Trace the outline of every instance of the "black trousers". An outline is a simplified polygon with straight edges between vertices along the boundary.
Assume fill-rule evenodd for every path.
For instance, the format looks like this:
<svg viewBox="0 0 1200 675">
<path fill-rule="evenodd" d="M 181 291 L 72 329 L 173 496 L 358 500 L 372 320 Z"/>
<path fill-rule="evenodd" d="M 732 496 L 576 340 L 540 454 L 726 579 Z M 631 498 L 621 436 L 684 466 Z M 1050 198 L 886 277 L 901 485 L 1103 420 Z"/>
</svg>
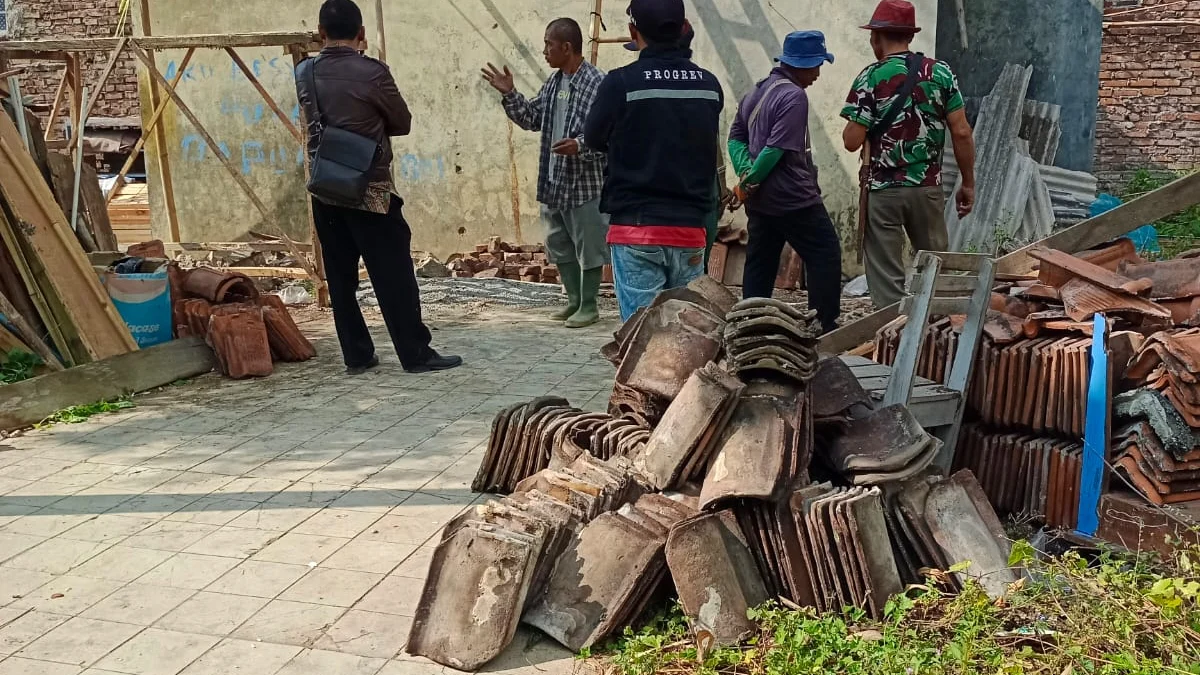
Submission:
<svg viewBox="0 0 1200 675">
<path fill-rule="evenodd" d="M 828 332 L 836 328 L 836 321 L 840 314 L 841 280 L 841 246 L 836 230 L 823 204 L 818 204 L 781 215 L 768 215 L 747 208 L 749 223 L 749 239 L 743 284 L 744 298 L 772 297 L 784 244 L 790 244 L 802 260 L 810 308 L 816 310 L 824 331 Z"/>
<path fill-rule="evenodd" d="M 410 249 L 411 231 L 402 214 L 402 201 L 394 196 L 387 215 L 329 205 L 313 200 L 314 221 L 321 246 L 336 328 L 345 364 L 349 367 L 365 365 L 375 354 L 375 348 L 356 296 L 359 285 L 359 260 L 363 260 L 396 352 L 402 364 L 407 367 L 422 364 L 431 356 L 431 334 L 422 321 L 419 293 Z"/>
</svg>

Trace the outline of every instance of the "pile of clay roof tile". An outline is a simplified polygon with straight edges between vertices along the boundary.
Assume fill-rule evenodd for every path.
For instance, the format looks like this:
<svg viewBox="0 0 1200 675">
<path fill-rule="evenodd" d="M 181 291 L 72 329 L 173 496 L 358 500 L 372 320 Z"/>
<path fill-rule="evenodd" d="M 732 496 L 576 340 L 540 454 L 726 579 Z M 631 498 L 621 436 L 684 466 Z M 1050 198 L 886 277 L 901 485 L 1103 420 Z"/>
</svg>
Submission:
<svg viewBox="0 0 1200 675">
<path fill-rule="evenodd" d="M 726 355 L 734 372 L 746 376 L 770 373 L 774 378 L 785 377 L 803 385 L 812 377 L 818 360 L 816 346 L 820 331 L 815 323 L 816 313 L 812 311 L 804 312 L 778 300 L 763 298 L 750 298 L 737 303 L 727 315 L 724 334 Z"/>
<path fill-rule="evenodd" d="M 1114 418 L 1121 426 L 1113 437 L 1113 448 L 1116 453 L 1115 465 L 1118 472 L 1149 501 L 1160 505 L 1200 500 L 1200 430 L 1193 426 L 1171 399 L 1156 389 L 1142 388 L 1118 396 L 1115 401 Z"/>
<path fill-rule="evenodd" d="M 958 584 L 974 578 L 993 597 L 1003 596 L 1009 584 L 1017 581 L 1017 574 L 1008 564 L 1011 545 L 1001 523 L 976 477 L 968 470 L 960 470 L 948 478 L 930 475 L 919 476 L 889 488 L 886 492 L 885 518 L 902 580 L 909 583 L 920 583 L 926 578 L 925 569 L 947 570 L 958 562 L 970 561 L 970 567 L 956 573 Z"/>
<path fill-rule="evenodd" d="M 1200 429 L 1200 328 L 1159 331 L 1145 341 L 1125 371 L 1125 378 L 1137 386 L 1144 386 L 1162 392 L 1180 413 L 1189 426 Z"/>
<path fill-rule="evenodd" d="M 664 546 L 673 525 L 695 514 L 694 499 L 643 493 L 624 460 L 605 462 L 584 454 L 562 471 L 544 470 L 522 482 L 515 494 L 474 507 L 447 524 L 432 561 L 407 644 L 406 651 L 458 669 L 475 670 L 495 657 L 511 642 L 520 621 L 539 628 L 564 645 L 576 651 L 593 645 L 632 623 L 658 594 L 667 574 Z"/>
<path fill-rule="evenodd" d="M 838 433 L 822 449 L 821 458 L 834 471 L 855 485 L 869 486 L 904 480 L 920 473 L 932 463 L 942 449 L 942 442 L 924 430 L 905 405 L 893 405 L 874 410 L 864 415 L 847 419 Z"/>
<path fill-rule="evenodd" d="M 603 413 L 589 413 L 573 407 L 564 399 L 553 397 L 541 397 L 530 402 L 513 405 L 501 410 L 494 419 L 488 447 L 471 489 L 480 492 L 509 493 L 515 490 L 520 482 L 547 468 L 562 468 L 585 454 L 604 459 L 632 456 L 647 440 L 650 434 L 649 429 L 628 418 L 616 417 Z"/>
<path fill-rule="evenodd" d="M 271 375 L 275 362 L 300 362 L 316 357 L 316 350 L 297 326 L 280 298 L 273 295 L 260 295 L 252 280 L 240 274 L 203 267 L 198 267 L 176 275 L 172 282 L 174 330 L 177 337 L 202 336 L 215 351 L 220 372 L 236 379 Z"/>
<path fill-rule="evenodd" d="M 955 469 L 969 469 L 976 475 L 998 514 L 1025 520 L 1032 519 L 1054 528 L 1074 529 L 1077 523 L 1083 447 L 1081 442 L 1019 433 L 996 433 L 979 424 L 970 424 L 963 427 L 955 457 Z"/>
<path fill-rule="evenodd" d="M 851 605 L 880 617 L 888 598 L 909 583 L 921 583 L 929 567 L 945 570 L 964 559 L 1003 585 L 1014 581 L 1003 540 L 992 536 L 998 520 L 969 471 L 948 479 L 931 476 L 941 443 L 920 427 L 903 405 L 877 410 L 849 367 L 836 356 L 818 361 L 811 315 L 772 300 L 740 302 L 701 283 L 665 292 L 623 326 L 604 350 L 617 366 L 622 399 L 606 413 L 585 413 L 559 398 L 544 397 L 500 411 L 473 489 L 511 494 L 468 511 L 448 525 L 434 558 L 412 629 L 408 651 L 468 671 L 482 666 L 508 645 L 519 622 L 530 624 L 573 651 L 590 647 L 635 623 L 646 608 L 675 590 L 701 648 L 735 644 L 754 630 L 746 611 L 772 598 L 834 612 Z M 629 411 L 641 401 L 651 401 L 654 407 Z M 979 578 L 990 593 L 1001 587 Z"/>
</svg>

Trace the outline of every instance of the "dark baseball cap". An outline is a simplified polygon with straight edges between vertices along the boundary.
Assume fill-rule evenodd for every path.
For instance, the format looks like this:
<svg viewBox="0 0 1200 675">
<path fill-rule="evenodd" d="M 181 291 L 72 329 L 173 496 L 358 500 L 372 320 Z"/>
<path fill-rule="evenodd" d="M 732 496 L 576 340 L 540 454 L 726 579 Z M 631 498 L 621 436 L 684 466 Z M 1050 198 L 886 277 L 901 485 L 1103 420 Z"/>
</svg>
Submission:
<svg viewBox="0 0 1200 675">
<path fill-rule="evenodd" d="M 674 42 L 678 40 L 683 30 L 686 18 L 685 6 L 683 0 L 632 0 L 627 11 L 631 22 L 648 42 L 665 43 Z"/>
</svg>

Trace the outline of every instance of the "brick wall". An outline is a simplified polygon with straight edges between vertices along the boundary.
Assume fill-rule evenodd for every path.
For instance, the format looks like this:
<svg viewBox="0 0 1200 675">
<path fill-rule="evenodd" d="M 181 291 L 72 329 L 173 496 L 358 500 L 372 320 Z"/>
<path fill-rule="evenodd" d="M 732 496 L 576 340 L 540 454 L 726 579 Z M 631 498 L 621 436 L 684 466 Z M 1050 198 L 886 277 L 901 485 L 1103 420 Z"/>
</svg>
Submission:
<svg viewBox="0 0 1200 675">
<path fill-rule="evenodd" d="M 79 37 L 110 37 L 115 34 L 119 17 L 118 0 L 0 0 L 9 6 L 9 39 L 33 39 Z M 92 115 L 99 117 L 122 117 L 139 115 L 139 105 L 135 58 L 126 50 L 111 74 Z M 38 103 L 50 105 L 59 83 L 62 69 L 60 64 L 43 62 L 27 70 L 21 77 L 22 93 Z M 108 59 L 107 53 L 91 52 L 86 54 L 82 67 L 85 86 L 94 87 Z M 130 24 L 126 20 L 124 31 L 129 34 Z"/>
<path fill-rule="evenodd" d="M 1108 187 L 1120 187 L 1132 172 L 1141 168 L 1165 171 L 1176 171 L 1200 168 L 1200 25 L 1133 25 L 1105 27 L 1103 38 L 1095 167 L 1102 184 Z M 1142 10 L 1112 18 L 1108 21 L 1166 21 L 1182 19 L 1200 21 L 1200 0 L 1105 0 L 1106 13 L 1138 8 Z"/>
</svg>

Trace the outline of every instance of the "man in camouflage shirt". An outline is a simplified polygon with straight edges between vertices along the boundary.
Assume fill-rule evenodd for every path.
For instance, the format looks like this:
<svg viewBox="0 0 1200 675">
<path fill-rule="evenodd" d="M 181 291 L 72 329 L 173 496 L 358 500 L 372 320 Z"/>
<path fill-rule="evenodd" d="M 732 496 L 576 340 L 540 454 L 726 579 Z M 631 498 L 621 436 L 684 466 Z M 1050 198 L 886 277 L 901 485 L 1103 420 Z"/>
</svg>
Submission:
<svg viewBox="0 0 1200 675">
<path fill-rule="evenodd" d="M 871 31 L 871 44 L 878 61 L 864 69 L 856 79 L 841 114 L 848 122 L 842 138 L 849 152 L 869 151 L 869 194 L 863 248 L 868 285 L 875 306 L 883 308 L 901 300 L 907 261 L 902 258 L 905 235 L 915 250 L 944 251 L 949 247 L 941 174 L 943 150 L 948 129 L 963 182 L 955 199 L 960 218 L 971 212 L 974 204 L 974 143 L 956 78 L 946 63 L 910 52 L 910 44 L 917 31 L 914 6 L 906 0 L 882 0 L 869 24 L 862 27 Z M 886 118 L 908 78 L 910 63 L 917 67 L 916 87 L 890 125 Z"/>
</svg>

